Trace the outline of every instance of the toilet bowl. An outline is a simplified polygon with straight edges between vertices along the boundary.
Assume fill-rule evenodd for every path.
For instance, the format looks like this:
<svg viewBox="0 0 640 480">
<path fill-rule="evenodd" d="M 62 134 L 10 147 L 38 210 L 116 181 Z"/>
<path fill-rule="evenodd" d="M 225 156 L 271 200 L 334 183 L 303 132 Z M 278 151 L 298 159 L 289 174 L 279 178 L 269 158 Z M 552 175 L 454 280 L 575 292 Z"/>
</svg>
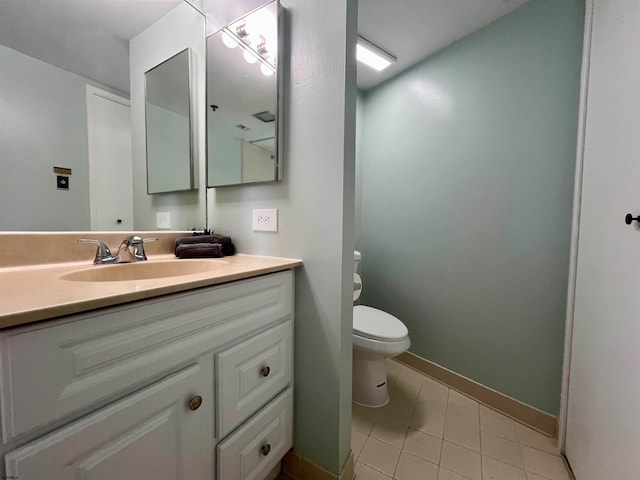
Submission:
<svg viewBox="0 0 640 480">
<path fill-rule="evenodd" d="M 353 375 L 352 394 L 354 403 L 369 407 L 380 407 L 386 405 L 389 400 L 385 359 L 399 354 L 407 350 L 411 346 L 407 327 L 397 318 L 381 310 L 367 306 L 358 305 L 353 308 Z M 354 301 L 359 297 L 362 282 L 356 272 L 361 253 L 355 251 L 354 256 Z"/>
</svg>

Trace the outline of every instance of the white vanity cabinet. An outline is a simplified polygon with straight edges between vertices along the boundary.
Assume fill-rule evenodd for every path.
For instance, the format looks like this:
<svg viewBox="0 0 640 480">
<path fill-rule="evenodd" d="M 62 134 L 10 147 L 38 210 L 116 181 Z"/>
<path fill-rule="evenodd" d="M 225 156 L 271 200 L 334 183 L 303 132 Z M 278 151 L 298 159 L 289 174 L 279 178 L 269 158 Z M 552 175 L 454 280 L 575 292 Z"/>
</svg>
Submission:
<svg viewBox="0 0 640 480">
<path fill-rule="evenodd" d="M 201 395 L 212 394 L 212 377 L 205 358 L 203 363 L 196 363 L 158 382 L 50 434 L 29 443 L 5 456 L 6 476 L 18 479 L 34 479 L 60 480 L 85 478 L 96 479 L 154 479 L 163 480 L 186 479 L 210 479 L 213 461 L 212 451 L 214 442 L 211 404 L 203 400 L 197 409 Z"/>
<path fill-rule="evenodd" d="M 5 476 L 22 480 L 87 478 L 96 479 L 239 480 L 264 478 L 292 445 L 293 272 L 289 270 L 241 281 L 165 296 L 45 322 L 0 331 L 0 408 L 5 460 Z"/>
</svg>

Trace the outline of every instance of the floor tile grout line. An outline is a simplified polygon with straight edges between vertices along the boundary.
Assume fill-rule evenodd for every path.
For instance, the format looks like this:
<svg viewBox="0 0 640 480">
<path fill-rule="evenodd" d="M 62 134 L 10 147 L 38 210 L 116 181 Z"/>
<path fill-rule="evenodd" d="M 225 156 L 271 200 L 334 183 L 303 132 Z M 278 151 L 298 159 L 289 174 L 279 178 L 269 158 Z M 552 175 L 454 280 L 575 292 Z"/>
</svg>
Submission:
<svg viewBox="0 0 640 480">
<path fill-rule="evenodd" d="M 480 441 L 480 463 L 481 475 L 481 479 L 484 479 L 484 463 L 483 454 L 484 456 L 483 450 L 484 452 L 483 441 L 481 431 L 482 423 L 482 419 L 480 413 L 480 408 L 478 405 L 478 433 Z"/>
<path fill-rule="evenodd" d="M 394 473 L 392 477 L 394 479 L 396 478 L 396 474 L 400 460 L 401 457 L 404 450 L 404 447 L 406 440 L 409 428 L 408 426 L 405 432 L 404 438 L 402 443 L 402 447 L 400 449 L 400 453 L 394 469 Z M 414 411 L 415 409 L 415 404 L 414 406 Z"/>
<path fill-rule="evenodd" d="M 484 475 L 482 468 L 482 458 L 486 457 L 499 462 L 524 470 L 526 477 L 536 472 L 531 472 L 525 467 L 522 451 L 523 445 L 546 455 L 562 458 L 560 455 L 541 448 L 525 444 L 521 442 L 522 437 L 517 426 L 518 422 L 508 417 L 514 425 L 516 441 L 509 437 L 501 434 L 491 432 L 482 428 L 482 422 L 480 418 L 480 402 L 460 392 L 457 392 L 473 401 L 477 411 L 478 425 L 477 429 L 480 441 L 481 479 Z M 517 443 L 522 462 L 522 466 L 516 465 L 483 453 L 484 445 L 482 437 L 482 432 L 489 434 L 508 442 Z M 422 373 L 400 364 L 403 367 L 408 369 L 422 377 L 419 388 L 412 399 L 412 411 L 408 421 L 409 425 L 402 425 L 402 422 L 391 422 L 397 423 L 406 429 L 399 456 L 394 469 L 393 478 L 396 474 L 400 457 L 405 450 L 407 436 L 410 430 L 414 430 L 426 435 L 437 438 L 437 436 L 412 427 L 425 379 L 428 379 L 446 387 L 447 391 L 444 418 L 445 424 L 447 417 L 450 403 L 449 399 L 451 395 L 451 388 Z M 439 471 L 442 468 L 447 471 L 448 469 L 441 466 L 444 443 L 446 441 L 444 437 L 444 425 L 443 430 L 440 440 L 440 453 L 437 466 Z M 369 433 L 367 439 L 369 438 L 379 419 L 379 414 L 375 416 Z M 469 428 L 477 428 L 452 419 L 451 421 Z M 372 437 L 386 444 L 396 448 L 396 446 L 376 437 Z M 474 450 L 458 444 L 455 442 L 449 442 L 460 447 L 475 452 Z M 398 379 L 401 377 L 402 370 L 391 378 Z M 381 471 L 374 467 L 364 464 L 370 467 L 388 477 L 386 473 Z M 499 411 L 486 407 L 500 415 L 503 415 Z M 415 454 L 416 457 L 429 462 L 434 463 Z M 465 478 L 469 478 L 468 476 L 457 473 Z M 547 478 L 541 474 L 540 478 Z"/>
<path fill-rule="evenodd" d="M 528 470 L 524 460 L 524 456 L 522 450 L 522 445 L 520 435 L 517 426 L 513 426 L 516 430 L 516 437 L 518 441 L 518 451 L 519 451 L 522 462 L 523 468 L 525 471 L 525 475 L 528 480 L 529 477 L 529 470 Z"/>
<path fill-rule="evenodd" d="M 443 429 L 440 447 L 440 453 L 438 463 L 439 467 L 440 467 L 442 460 L 442 456 L 444 448 L 444 430 L 445 426 L 443 424 Z M 446 425 L 446 421 L 449 405 L 449 401 L 448 403 L 449 395 L 451 390 L 449 387 L 447 390 L 447 401 L 445 406 L 445 410 L 444 421 Z"/>
<path fill-rule="evenodd" d="M 512 443 L 516 444 L 518 448 L 518 452 L 520 456 L 521 465 L 516 465 L 503 459 L 497 458 L 498 457 L 484 452 L 484 444 L 482 439 L 482 435 L 480 435 L 481 447 L 481 453 L 482 457 L 486 457 L 500 462 L 526 471 L 526 469 L 524 465 L 524 461 L 522 456 L 521 445 L 519 442 L 514 442 L 510 440 L 503 437 L 498 436 L 489 432 L 480 432 L 485 433 L 496 436 L 502 440 Z"/>
<path fill-rule="evenodd" d="M 410 427 L 412 418 L 417 406 L 417 399 L 419 396 L 422 386 L 422 380 L 420 386 L 413 402 L 412 412 L 409 419 L 409 424 L 405 433 L 401 448 L 400 449 L 400 453 L 398 457 L 392 478 L 395 479 L 400 459 L 404 450 L 404 446 L 409 427 Z"/>
</svg>

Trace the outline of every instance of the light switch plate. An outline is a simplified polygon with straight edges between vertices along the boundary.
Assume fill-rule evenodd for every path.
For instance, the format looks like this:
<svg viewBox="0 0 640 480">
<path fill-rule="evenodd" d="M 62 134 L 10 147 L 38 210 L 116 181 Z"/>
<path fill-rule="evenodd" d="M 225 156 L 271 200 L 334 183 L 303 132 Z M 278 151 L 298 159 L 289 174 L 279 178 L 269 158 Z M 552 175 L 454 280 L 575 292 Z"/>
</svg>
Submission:
<svg viewBox="0 0 640 480">
<path fill-rule="evenodd" d="M 257 231 L 278 232 L 278 209 L 253 209 L 252 214 L 253 222 L 252 220 L 253 231 Z"/>
<path fill-rule="evenodd" d="M 157 212 L 156 215 L 156 228 L 161 229 L 171 229 L 170 212 Z"/>
</svg>

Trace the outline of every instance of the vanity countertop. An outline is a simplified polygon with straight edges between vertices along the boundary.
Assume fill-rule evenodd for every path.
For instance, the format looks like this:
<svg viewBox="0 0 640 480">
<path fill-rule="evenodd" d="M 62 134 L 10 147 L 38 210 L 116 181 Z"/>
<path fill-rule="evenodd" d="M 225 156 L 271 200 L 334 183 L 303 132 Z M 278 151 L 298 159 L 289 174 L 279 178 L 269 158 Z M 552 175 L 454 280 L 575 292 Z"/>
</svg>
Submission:
<svg viewBox="0 0 640 480">
<path fill-rule="evenodd" d="M 106 268 L 101 265 L 90 265 L 86 261 L 30 266 L 0 268 L 0 329 L 62 316 L 188 290 L 196 288 L 209 286 L 294 268 L 302 264 L 301 260 L 294 259 L 237 254 L 237 255 L 209 260 L 220 264 L 210 271 L 185 275 L 139 280 L 103 281 L 99 282 L 63 280 L 60 276 L 77 270 Z M 172 260 L 182 262 L 189 262 L 195 260 L 176 260 L 172 253 L 149 256 L 148 262 Z M 197 259 L 198 263 L 208 259 Z"/>
</svg>

